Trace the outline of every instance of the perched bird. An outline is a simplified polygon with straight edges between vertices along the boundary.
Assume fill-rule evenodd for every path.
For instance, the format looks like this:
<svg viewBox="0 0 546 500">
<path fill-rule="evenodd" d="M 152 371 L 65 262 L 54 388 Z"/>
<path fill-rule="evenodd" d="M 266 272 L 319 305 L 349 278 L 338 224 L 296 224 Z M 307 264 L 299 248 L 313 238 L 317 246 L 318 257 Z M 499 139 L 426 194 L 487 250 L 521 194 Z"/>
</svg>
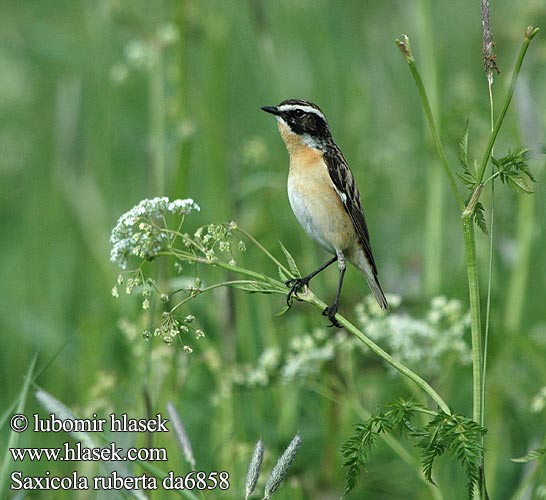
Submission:
<svg viewBox="0 0 546 500">
<path fill-rule="evenodd" d="M 346 266 L 346 258 L 363 273 L 380 307 L 386 311 L 388 304 L 378 279 L 377 267 L 372 254 L 369 235 L 358 189 L 351 171 L 341 151 L 334 141 L 324 114 L 316 104 L 301 99 L 288 99 L 275 106 L 265 106 L 260 109 L 276 116 L 278 128 L 287 148 L 290 158 L 288 182 L 288 196 L 294 214 L 309 236 L 335 256 L 307 276 L 290 280 L 286 284 L 291 288 L 286 299 L 289 306 L 293 296 L 315 276 L 337 260 L 340 272 L 337 294 L 334 303 L 322 312 L 329 318 L 333 326 L 340 326 L 335 317 L 338 308 Z"/>
</svg>

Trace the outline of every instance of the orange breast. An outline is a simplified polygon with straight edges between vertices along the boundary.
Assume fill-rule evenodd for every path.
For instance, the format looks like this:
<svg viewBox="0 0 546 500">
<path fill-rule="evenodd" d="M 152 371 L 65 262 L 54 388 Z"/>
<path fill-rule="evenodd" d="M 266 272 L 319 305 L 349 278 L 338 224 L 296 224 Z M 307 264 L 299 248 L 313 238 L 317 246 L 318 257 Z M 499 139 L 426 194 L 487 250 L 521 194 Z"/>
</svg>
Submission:
<svg viewBox="0 0 546 500">
<path fill-rule="evenodd" d="M 344 250 L 351 246 L 356 239 L 356 234 L 353 224 L 332 184 L 326 165 L 322 158 L 322 152 L 301 143 L 292 148 L 290 156 L 290 168 L 288 184 L 289 199 L 293 210 L 298 220 L 309 235 L 329 251 Z"/>
</svg>

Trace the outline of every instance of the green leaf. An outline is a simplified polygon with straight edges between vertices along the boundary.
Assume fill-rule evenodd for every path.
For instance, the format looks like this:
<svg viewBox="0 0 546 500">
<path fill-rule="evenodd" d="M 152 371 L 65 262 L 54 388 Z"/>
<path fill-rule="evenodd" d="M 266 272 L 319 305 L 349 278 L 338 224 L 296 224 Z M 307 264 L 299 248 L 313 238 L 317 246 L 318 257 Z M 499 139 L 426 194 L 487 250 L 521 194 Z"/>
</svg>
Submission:
<svg viewBox="0 0 546 500">
<path fill-rule="evenodd" d="M 520 174 L 513 174 L 511 173 L 506 175 L 506 182 L 508 186 L 516 192 L 524 194 L 532 194 L 533 192 L 528 184 L 526 179 Z"/>
<path fill-rule="evenodd" d="M 278 267 L 278 273 L 281 281 L 285 282 L 289 280 L 290 278 L 291 277 L 287 276 L 283 269 L 280 267 Z"/>
<path fill-rule="evenodd" d="M 388 415 L 391 422 L 391 427 L 398 429 L 400 433 L 407 432 L 414 433 L 418 432 L 417 429 L 412 426 L 411 421 L 416 412 L 424 410 L 424 408 L 421 404 L 417 403 L 411 398 L 407 400 L 400 398 L 398 400 L 387 405 L 388 411 L 385 413 Z"/>
<path fill-rule="evenodd" d="M 529 194 L 533 192 L 528 183 L 537 181 L 531 172 L 528 165 L 528 149 L 522 147 L 513 152 L 509 150 L 508 154 L 499 159 L 492 158 L 492 162 L 498 170 L 498 174 L 502 182 L 518 193 Z"/>
<path fill-rule="evenodd" d="M 354 489 L 362 469 L 366 468 L 370 453 L 376 447 L 380 434 L 395 431 L 416 441 L 417 447 L 421 448 L 421 457 L 424 476 L 431 484 L 435 484 L 433 477 L 433 467 L 435 459 L 447 452 L 455 458 L 463 467 L 468 478 L 469 492 L 479 483 L 483 458 L 482 438 L 486 430 L 471 419 L 461 414 L 449 414 L 442 412 L 432 412 L 411 399 L 407 400 L 400 399 L 383 407 L 385 411 L 375 414 L 357 426 L 354 434 L 342 445 L 342 453 L 345 458 L 344 466 L 346 471 L 344 495 Z M 433 414 L 432 419 L 420 429 L 413 427 L 412 421 L 416 413 Z"/>
<path fill-rule="evenodd" d="M 261 279 L 253 280 L 242 280 L 235 282 L 225 283 L 230 287 L 252 293 L 274 293 L 285 292 L 285 288 L 284 284 L 262 273 L 261 275 Z"/>
<path fill-rule="evenodd" d="M 485 210 L 483 204 L 479 201 L 475 206 L 473 217 L 476 224 L 487 236 L 489 234 L 487 225 L 485 217 Z"/>
<path fill-rule="evenodd" d="M 531 451 L 522 457 L 516 458 L 511 459 L 512 462 L 521 463 L 527 463 L 537 459 L 541 457 L 545 457 L 546 455 L 546 447 L 544 448 L 538 448 L 534 450 Z"/>
<path fill-rule="evenodd" d="M 432 479 L 432 470 L 435 457 L 442 455 L 445 451 L 445 447 L 437 443 L 431 443 L 422 453 L 421 457 L 422 459 L 423 472 L 426 480 L 432 484 L 437 486 L 436 482 Z"/>
<path fill-rule="evenodd" d="M 419 439 L 418 446 L 423 449 L 422 453 L 423 469 L 426 479 L 434 484 L 432 477 L 432 469 L 435 458 L 448 451 L 463 467 L 468 479 L 468 486 L 470 493 L 480 479 L 481 466 L 483 459 L 483 453 L 482 438 L 486 431 L 483 427 L 464 415 L 458 414 L 449 415 L 440 411 L 423 429 L 428 432 Z"/>
<path fill-rule="evenodd" d="M 294 258 L 292 256 L 284 246 L 281 241 L 279 242 L 282 250 L 287 260 L 288 265 L 290 270 L 294 277 L 301 277 L 301 274 L 298 268 Z"/>
<path fill-rule="evenodd" d="M 456 172 L 457 177 L 461 180 L 462 183 L 469 187 L 475 186 L 476 182 L 474 175 L 469 171 L 465 169 L 462 173 L 458 172 Z"/>
<path fill-rule="evenodd" d="M 459 143 L 459 161 L 462 166 L 464 170 L 469 170 L 468 165 L 468 147 L 469 127 L 469 123 L 467 119 L 465 130 L 460 142 Z"/>
<path fill-rule="evenodd" d="M 265 293 L 263 294 L 273 293 L 276 291 L 276 287 L 272 287 L 269 283 L 256 281 L 250 281 L 242 283 L 233 283 L 229 285 L 233 288 L 248 292 L 249 293 Z"/>
<path fill-rule="evenodd" d="M 476 173 L 475 175 L 476 167 L 473 171 L 470 167 L 468 161 L 468 147 L 469 125 L 467 120 L 465 131 L 461 140 L 459 143 L 459 162 L 462 168 L 462 172 L 456 172 L 456 174 L 464 185 L 472 188 L 473 186 L 477 184 Z"/>
<path fill-rule="evenodd" d="M 374 430 L 375 425 L 379 416 L 376 415 L 371 417 L 363 423 L 356 426 L 355 434 L 342 445 L 341 451 L 346 460 L 343 465 L 346 469 L 345 484 L 343 497 L 355 488 L 362 469 L 365 469 L 369 459 L 369 454 L 371 450 L 377 446 L 379 431 Z"/>
<path fill-rule="evenodd" d="M 407 400 L 401 399 L 383 406 L 385 411 L 372 415 L 366 421 L 357 425 L 354 433 L 342 446 L 341 450 L 345 460 L 343 466 L 346 470 L 344 496 L 355 488 L 362 469 L 366 468 L 371 450 L 376 447 L 380 434 L 389 433 L 395 428 L 401 433 L 410 433 L 417 432 L 411 424 L 411 420 L 416 412 L 425 409 L 422 405 L 414 402 L 411 398 Z"/>
</svg>

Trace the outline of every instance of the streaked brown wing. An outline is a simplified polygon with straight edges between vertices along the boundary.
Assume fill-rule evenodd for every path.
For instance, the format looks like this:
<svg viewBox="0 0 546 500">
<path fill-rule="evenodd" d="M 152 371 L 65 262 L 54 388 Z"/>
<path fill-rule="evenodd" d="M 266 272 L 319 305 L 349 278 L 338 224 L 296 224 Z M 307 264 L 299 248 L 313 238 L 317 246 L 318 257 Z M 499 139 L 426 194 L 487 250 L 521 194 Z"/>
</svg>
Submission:
<svg viewBox="0 0 546 500">
<path fill-rule="evenodd" d="M 340 198 L 349 216 L 358 235 L 366 256 L 375 274 L 377 274 L 377 268 L 372 253 L 369 234 L 361 201 L 359 192 L 355 180 L 341 151 L 336 147 L 324 153 L 324 160 L 328 168 L 329 175 Z"/>
</svg>

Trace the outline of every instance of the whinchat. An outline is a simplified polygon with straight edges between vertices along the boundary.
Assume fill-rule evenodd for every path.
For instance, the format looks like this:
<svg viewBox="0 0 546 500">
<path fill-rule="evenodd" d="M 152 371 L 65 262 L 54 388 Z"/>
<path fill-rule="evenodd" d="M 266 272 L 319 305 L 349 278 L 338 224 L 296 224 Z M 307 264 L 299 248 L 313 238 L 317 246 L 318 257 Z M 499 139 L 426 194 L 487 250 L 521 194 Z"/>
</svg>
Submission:
<svg viewBox="0 0 546 500">
<path fill-rule="evenodd" d="M 336 298 L 332 305 L 326 308 L 323 313 L 336 326 L 340 326 L 335 317 L 338 308 L 346 266 L 345 257 L 363 273 L 380 307 L 386 311 L 388 304 L 378 278 L 377 268 L 372 252 L 369 234 L 359 192 L 353 175 L 341 151 L 334 141 L 324 114 L 316 104 L 298 99 L 288 99 L 275 106 L 267 106 L 260 109 L 276 116 L 278 128 L 289 153 L 288 197 L 294 214 L 309 236 L 335 256 L 319 268 L 305 277 L 292 279 L 285 283 L 291 288 L 286 299 L 289 306 L 293 296 L 315 276 L 337 260 L 340 272 Z"/>
</svg>

